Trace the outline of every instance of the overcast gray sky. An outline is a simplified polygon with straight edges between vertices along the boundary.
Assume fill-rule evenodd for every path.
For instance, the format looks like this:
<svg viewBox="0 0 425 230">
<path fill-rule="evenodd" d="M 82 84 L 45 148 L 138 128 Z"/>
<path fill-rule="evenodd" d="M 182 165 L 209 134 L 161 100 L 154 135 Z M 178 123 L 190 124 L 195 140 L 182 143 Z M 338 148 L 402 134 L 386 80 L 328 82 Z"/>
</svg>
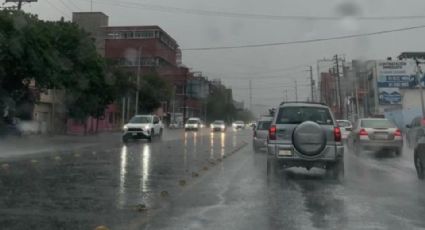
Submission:
<svg viewBox="0 0 425 230">
<path fill-rule="evenodd" d="M 274 15 L 337 16 L 350 14 L 360 16 L 392 16 L 425 15 L 425 0 L 419 0 L 284 0 L 217 0 L 211 1 L 199 0 L 94 0 L 94 11 L 101 11 L 109 15 L 110 25 L 159 25 L 178 41 L 181 48 L 240 45 L 273 42 L 281 42 L 337 36 L 368 32 L 420 25 L 425 25 L 425 19 L 356 21 L 350 19 L 330 21 L 308 20 L 269 20 L 184 14 L 180 12 L 161 12 L 143 7 L 119 7 L 119 3 L 133 2 L 194 9 Z M 283 99 L 283 89 L 287 88 L 289 99 L 295 99 L 294 80 L 298 81 L 299 98 L 304 99 L 310 96 L 307 67 L 312 64 L 316 73 L 316 60 L 324 57 L 329 58 L 336 54 L 343 54 L 349 60 L 357 58 L 384 59 L 389 56 L 395 57 L 402 51 L 425 51 L 425 29 L 419 29 L 370 37 L 274 47 L 204 51 L 183 51 L 183 63 L 196 71 L 202 71 L 210 78 L 221 78 L 224 83 L 234 89 L 234 97 L 239 100 L 249 101 L 249 83 L 246 77 L 253 77 L 253 103 L 274 106 Z M 42 19 L 56 20 L 63 16 L 70 21 L 72 11 L 90 11 L 90 0 L 40 0 L 40 2 L 25 5 L 23 10 L 37 14 Z M 287 67 L 292 70 L 284 71 Z"/>
</svg>

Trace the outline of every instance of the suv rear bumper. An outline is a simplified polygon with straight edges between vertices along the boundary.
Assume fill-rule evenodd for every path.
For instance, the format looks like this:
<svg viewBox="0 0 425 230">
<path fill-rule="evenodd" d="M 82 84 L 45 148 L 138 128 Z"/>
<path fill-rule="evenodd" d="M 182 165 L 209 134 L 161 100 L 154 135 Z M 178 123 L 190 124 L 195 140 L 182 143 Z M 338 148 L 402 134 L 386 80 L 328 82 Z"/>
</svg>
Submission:
<svg viewBox="0 0 425 230">
<path fill-rule="evenodd" d="M 268 144 L 267 147 L 269 157 L 275 158 L 276 160 L 289 162 L 290 161 L 303 163 L 304 162 L 327 161 L 336 161 L 344 156 L 344 147 L 342 144 L 334 145 L 330 145 L 326 146 L 322 153 L 312 157 L 306 156 L 300 153 L 291 145 Z M 288 151 L 290 151 L 290 156 Z"/>
</svg>

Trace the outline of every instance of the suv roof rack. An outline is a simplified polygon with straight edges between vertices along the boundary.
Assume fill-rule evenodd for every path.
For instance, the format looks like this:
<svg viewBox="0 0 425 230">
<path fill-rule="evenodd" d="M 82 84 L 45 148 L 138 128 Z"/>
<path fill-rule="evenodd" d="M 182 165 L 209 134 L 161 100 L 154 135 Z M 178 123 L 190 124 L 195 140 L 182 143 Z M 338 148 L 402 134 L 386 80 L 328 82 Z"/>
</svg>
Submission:
<svg viewBox="0 0 425 230">
<path fill-rule="evenodd" d="M 296 103 L 311 104 L 315 104 L 327 106 L 328 105 L 322 102 L 318 102 L 304 101 L 285 101 L 279 104 L 282 105 L 289 103 Z"/>
</svg>

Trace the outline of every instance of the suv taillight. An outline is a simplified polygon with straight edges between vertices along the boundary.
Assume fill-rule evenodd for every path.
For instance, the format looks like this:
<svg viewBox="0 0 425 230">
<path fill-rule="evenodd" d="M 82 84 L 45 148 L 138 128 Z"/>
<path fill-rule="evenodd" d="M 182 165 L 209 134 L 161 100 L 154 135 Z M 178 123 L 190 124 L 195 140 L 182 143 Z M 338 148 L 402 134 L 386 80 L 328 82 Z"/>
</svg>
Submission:
<svg viewBox="0 0 425 230">
<path fill-rule="evenodd" d="M 269 129 L 269 140 L 276 140 L 276 135 L 277 129 L 275 125 L 272 125 Z"/>
<path fill-rule="evenodd" d="M 361 129 L 359 132 L 359 136 L 368 136 L 368 134 L 366 130 L 365 129 Z"/>
<path fill-rule="evenodd" d="M 421 126 L 425 126 L 425 118 L 424 118 L 422 119 L 421 120 Z"/>
<path fill-rule="evenodd" d="M 335 127 L 334 130 L 334 138 L 336 142 L 340 142 L 341 140 L 341 131 L 339 127 Z"/>
<path fill-rule="evenodd" d="M 398 129 L 394 132 L 394 136 L 399 136 L 400 137 L 401 136 L 401 132 L 400 129 Z"/>
</svg>

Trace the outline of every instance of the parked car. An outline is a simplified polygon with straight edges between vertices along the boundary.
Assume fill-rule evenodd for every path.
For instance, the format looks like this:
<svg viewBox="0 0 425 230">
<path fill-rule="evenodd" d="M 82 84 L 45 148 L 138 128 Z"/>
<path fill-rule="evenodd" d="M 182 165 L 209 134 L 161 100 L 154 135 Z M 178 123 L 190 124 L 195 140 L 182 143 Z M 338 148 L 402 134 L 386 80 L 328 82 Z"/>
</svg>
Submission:
<svg viewBox="0 0 425 230">
<path fill-rule="evenodd" d="M 268 116 L 264 116 L 259 119 L 253 129 L 253 148 L 254 152 L 259 152 L 261 148 L 266 147 L 267 147 L 267 143 L 268 131 L 272 122 L 273 118 L 273 117 Z"/>
<path fill-rule="evenodd" d="M 375 118 L 366 118 L 362 119 L 359 119 L 354 126 L 353 130 L 349 137 L 350 146 L 357 154 L 361 153 L 365 150 L 372 150 L 376 151 L 387 150 L 394 150 L 397 156 L 402 155 L 403 139 L 401 131 L 394 123 L 387 119 Z"/>
<path fill-rule="evenodd" d="M 340 126 L 342 138 L 343 141 L 347 140 L 348 137 L 352 130 L 352 123 L 350 121 L 346 120 L 337 120 L 337 124 L 339 128 Z"/>
<path fill-rule="evenodd" d="M 417 173 L 417 175 L 420 180 L 424 180 L 425 178 L 425 136 L 423 136 L 419 138 L 416 145 L 415 144 L 414 153 L 414 163 Z"/>
<path fill-rule="evenodd" d="M 215 132 L 217 131 L 221 132 L 225 132 L 226 130 L 226 126 L 224 121 L 222 120 L 217 120 L 210 124 L 211 131 Z"/>
<path fill-rule="evenodd" d="M 0 126 L 0 136 L 22 136 L 23 133 L 20 124 L 20 120 L 16 118 L 15 118 L 8 121 L 4 123 L 4 124 Z"/>
<path fill-rule="evenodd" d="M 406 140 L 409 147 L 413 149 L 415 148 L 418 141 L 420 137 L 424 136 L 425 132 L 425 119 L 424 119 L 421 117 L 415 117 L 410 124 L 406 125 L 407 130 L 406 133 Z"/>
<path fill-rule="evenodd" d="M 201 128 L 202 124 L 202 123 L 200 119 L 200 118 L 193 117 L 188 119 L 185 125 L 185 131 L 189 131 L 192 130 L 197 131 Z"/>
<path fill-rule="evenodd" d="M 232 123 L 232 127 L 237 130 L 240 129 L 244 129 L 245 127 L 245 125 L 243 121 L 236 121 Z"/>
<path fill-rule="evenodd" d="M 130 119 L 130 120 L 123 128 L 123 132 L 122 139 L 125 144 L 131 139 L 146 139 L 151 142 L 154 136 L 162 136 L 163 132 L 163 125 L 159 117 L 155 115 L 137 115 Z"/>
<path fill-rule="evenodd" d="M 341 141 L 341 130 L 337 125 L 333 115 L 329 107 L 324 104 L 307 102 L 290 102 L 281 104 L 276 112 L 269 130 L 267 146 L 268 153 L 267 164 L 267 173 L 276 172 L 281 168 L 296 167 L 303 167 L 309 170 L 314 167 L 325 168 L 330 175 L 336 179 L 341 179 L 344 174 L 344 147 Z"/>
</svg>

